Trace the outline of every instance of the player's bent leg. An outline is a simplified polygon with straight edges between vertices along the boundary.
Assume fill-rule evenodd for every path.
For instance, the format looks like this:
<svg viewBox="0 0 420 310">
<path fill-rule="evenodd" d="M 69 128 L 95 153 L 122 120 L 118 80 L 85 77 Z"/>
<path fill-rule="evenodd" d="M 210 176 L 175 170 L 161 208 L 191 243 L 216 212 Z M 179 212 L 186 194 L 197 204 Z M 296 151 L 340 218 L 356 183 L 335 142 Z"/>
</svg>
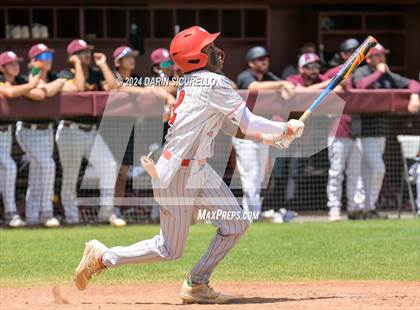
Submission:
<svg viewBox="0 0 420 310">
<path fill-rule="evenodd" d="M 108 249 L 105 245 L 100 242 L 96 240 L 91 240 L 85 244 L 85 249 L 83 255 L 79 264 L 75 271 L 76 273 L 75 283 L 77 288 L 80 290 L 85 290 L 87 286 L 89 281 L 94 274 L 98 274 L 102 272 L 105 267 L 102 262 L 102 256 Z"/>
<path fill-rule="evenodd" d="M 182 255 L 189 230 L 193 210 L 192 206 L 161 206 L 160 219 L 161 217 L 161 230 L 160 234 L 151 239 L 142 241 L 125 247 L 113 247 L 104 253 L 102 261 L 106 267 L 114 267 L 120 265 L 132 263 L 151 263 L 159 261 L 179 259 Z"/>
<path fill-rule="evenodd" d="M 217 228 L 217 232 L 208 249 L 197 264 L 192 270 L 189 283 L 184 283 L 180 296 L 184 303 L 224 303 L 229 302 L 232 298 L 227 295 L 216 293 L 208 286 L 209 278 L 216 267 L 225 256 L 233 247 L 249 227 L 250 221 L 240 216 L 231 219 L 223 218 L 217 218 L 212 222 Z M 202 191 L 198 201 L 199 207 L 204 208 L 211 212 L 219 210 L 223 212 L 232 212 L 243 215 L 243 211 L 230 190 L 223 181 L 212 168 L 208 167 L 209 171 L 208 181 Z M 185 285 L 190 284 L 190 289 Z"/>
</svg>

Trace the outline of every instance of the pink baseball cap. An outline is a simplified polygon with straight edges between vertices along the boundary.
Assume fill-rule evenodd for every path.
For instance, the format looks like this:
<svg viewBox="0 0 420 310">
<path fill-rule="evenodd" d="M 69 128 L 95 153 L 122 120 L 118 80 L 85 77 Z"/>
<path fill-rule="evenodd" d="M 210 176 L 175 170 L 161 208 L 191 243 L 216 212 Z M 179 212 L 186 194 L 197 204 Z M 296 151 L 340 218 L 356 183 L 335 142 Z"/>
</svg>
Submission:
<svg viewBox="0 0 420 310">
<path fill-rule="evenodd" d="M 159 64 L 162 62 L 170 60 L 170 55 L 168 50 L 164 48 L 158 48 L 151 53 L 150 58 L 152 64 Z"/>
<path fill-rule="evenodd" d="M 117 61 L 124 57 L 128 56 L 130 55 L 135 57 L 139 55 L 139 51 L 133 49 L 127 46 L 119 46 L 113 53 L 114 61 Z"/>
<path fill-rule="evenodd" d="M 369 56 L 372 55 L 388 54 L 390 52 L 389 50 L 384 48 L 384 46 L 378 43 L 377 42 L 376 46 L 371 49 L 368 54 Z"/>
<path fill-rule="evenodd" d="M 304 53 L 299 57 L 298 64 L 299 68 L 301 68 L 308 64 L 315 62 L 321 61 L 318 55 L 314 53 Z"/>
<path fill-rule="evenodd" d="M 23 59 L 19 57 L 18 57 L 16 53 L 12 51 L 6 51 L 0 54 L 0 66 L 3 66 L 14 61 L 19 61 L 20 63 Z"/>
<path fill-rule="evenodd" d="M 41 54 L 45 52 L 54 52 L 54 50 L 49 48 L 44 44 L 43 43 L 39 43 L 32 46 L 29 51 L 28 54 L 29 59 L 35 58 L 36 57 Z"/>
<path fill-rule="evenodd" d="M 88 45 L 87 42 L 81 39 L 76 39 L 72 41 L 71 41 L 67 47 L 67 54 L 70 56 L 78 52 L 85 50 L 92 50 L 94 47 L 92 45 Z"/>
</svg>

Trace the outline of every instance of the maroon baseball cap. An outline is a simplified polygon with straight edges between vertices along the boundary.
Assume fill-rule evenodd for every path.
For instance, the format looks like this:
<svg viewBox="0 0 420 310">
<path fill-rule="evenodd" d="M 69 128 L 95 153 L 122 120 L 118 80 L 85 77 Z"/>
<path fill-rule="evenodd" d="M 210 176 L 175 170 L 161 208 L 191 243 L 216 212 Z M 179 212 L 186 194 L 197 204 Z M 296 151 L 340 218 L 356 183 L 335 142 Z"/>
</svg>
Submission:
<svg viewBox="0 0 420 310">
<path fill-rule="evenodd" d="M 114 52 L 113 53 L 114 61 L 117 61 L 124 57 L 128 56 L 130 55 L 135 57 L 139 55 L 139 51 L 133 49 L 127 46 L 121 46 L 117 48 L 116 48 Z"/>
<path fill-rule="evenodd" d="M 164 48 L 158 48 L 151 53 L 150 58 L 152 64 L 159 64 L 162 62 L 170 60 L 170 55 L 168 50 Z"/>
<path fill-rule="evenodd" d="M 316 62 L 320 61 L 320 58 L 317 54 L 313 53 L 304 53 L 299 57 L 298 64 L 299 68 L 301 68 L 308 64 L 315 62 Z"/>
<path fill-rule="evenodd" d="M 20 63 L 23 59 L 19 57 L 18 57 L 16 53 L 12 51 L 6 51 L 0 54 L 0 66 L 3 66 L 14 61 L 19 61 Z"/>
<path fill-rule="evenodd" d="M 72 41 L 71 41 L 67 47 L 67 54 L 70 56 L 81 51 L 86 50 L 92 50 L 94 47 L 92 45 L 88 45 L 87 42 L 81 39 L 76 39 Z"/>
<path fill-rule="evenodd" d="M 384 48 L 384 46 L 378 43 L 377 42 L 376 46 L 371 49 L 368 54 L 369 56 L 372 55 L 388 54 L 390 52 L 389 50 Z"/>
<path fill-rule="evenodd" d="M 28 54 L 29 59 L 35 58 L 36 57 L 41 54 L 45 52 L 54 52 L 54 50 L 49 48 L 44 44 L 43 43 L 39 43 L 32 46 L 29 51 Z"/>
</svg>

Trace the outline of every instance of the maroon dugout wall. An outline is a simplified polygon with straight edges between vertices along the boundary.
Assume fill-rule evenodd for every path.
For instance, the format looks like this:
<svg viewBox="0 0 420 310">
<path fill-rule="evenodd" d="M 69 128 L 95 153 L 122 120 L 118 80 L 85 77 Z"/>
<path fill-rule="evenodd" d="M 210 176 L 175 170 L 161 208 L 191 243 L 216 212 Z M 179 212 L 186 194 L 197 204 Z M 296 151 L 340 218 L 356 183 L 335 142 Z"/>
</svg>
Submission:
<svg viewBox="0 0 420 310">
<path fill-rule="evenodd" d="M 219 43 L 227 52 L 228 60 L 225 65 L 225 72 L 233 79 L 246 65 L 244 56 L 248 48 L 255 45 L 265 45 L 272 55 L 272 70 L 279 75 L 286 65 L 295 63 L 297 50 L 303 42 L 313 42 L 318 46 L 322 43 L 326 59 L 331 57 L 340 42 L 348 37 L 362 38 L 369 34 L 376 36 L 391 52 L 388 58 L 393 70 L 417 79 L 420 66 L 420 41 L 416 39 L 420 25 L 420 6 L 416 0 L 394 1 L 329 1 L 290 1 L 286 0 L 258 1 L 203 1 L 198 4 L 191 1 L 95 1 L 7 1 L 0 3 L 0 50 L 12 49 L 26 58 L 28 47 L 41 40 L 56 50 L 55 69 L 59 69 L 66 65 L 65 47 L 70 40 L 76 37 L 83 37 L 100 50 L 106 53 L 110 59 L 115 47 L 129 43 L 129 32 L 131 24 L 135 23 L 142 29 L 144 40 L 145 54 L 138 59 L 138 71 L 143 74 L 149 74 L 149 65 L 148 56 L 153 49 L 168 46 L 176 25 L 179 25 L 181 29 L 193 24 L 200 24 L 212 31 L 222 31 L 222 37 Z M 26 38 L 15 39 L 10 37 L 6 25 L 28 25 L 30 32 L 34 23 L 48 25 L 49 39 Z"/>
</svg>

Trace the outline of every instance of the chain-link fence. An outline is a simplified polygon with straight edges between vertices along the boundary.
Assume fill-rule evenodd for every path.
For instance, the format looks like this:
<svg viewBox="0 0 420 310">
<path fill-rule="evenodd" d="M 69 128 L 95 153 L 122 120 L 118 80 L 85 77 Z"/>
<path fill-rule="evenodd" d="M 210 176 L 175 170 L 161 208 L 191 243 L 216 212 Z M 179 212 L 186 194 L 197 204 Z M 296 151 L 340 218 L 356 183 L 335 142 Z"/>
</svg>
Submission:
<svg viewBox="0 0 420 310">
<path fill-rule="evenodd" d="M 2 160 L 0 166 L 2 199 L 0 203 L 0 213 L 3 219 L 12 206 L 14 198 L 18 214 L 29 219 L 31 210 L 42 210 L 48 213 L 48 205 L 52 202 L 54 215 L 63 220 L 66 214 L 67 222 L 71 223 L 71 216 L 79 217 L 81 223 L 95 223 L 100 221 L 101 212 L 107 213 L 111 207 L 129 222 L 158 222 L 159 209 L 153 199 L 150 178 L 140 164 L 140 156 L 150 153 L 156 159 L 160 156 L 165 126 L 160 117 L 161 106 L 156 104 L 156 110 L 152 113 L 139 110 L 129 118 L 124 111 L 124 117 L 112 113 L 101 121 L 98 115 L 84 116 L 76 114 L 71 117 L 67 115 L 62 119 L 47 117 L 18 122 L 16 114 L 12 121 L 4 111 L 0 127 Z M 270 149 L 262 167 L 263 173 L 261 189 L 262 210 L 286 208 L 299 212 L 327 213 L 329 205 L 327 191 L 331 158 L 331 147 L 327 148 L 330 132 L 338 116 L 321 112 L 313 117 L 313 124 L 307 123 L 306 145 L 314 145 L 320 148 L 314 154 L 297 152 L 298 148 L 286 152 Z M 420 137 L 420 115 L 380 113 L 381 114 L 361 114 L 353 118 L 381 118 L 379 125 L 386 142 L 384 153 L 385 174 L 376 207 L 381 210 L 397 210 L 410 211 L 412 200 L 409 195 L 404 161 L 406 157 L 408 169 L 415 161 L 416 155 L 405 155 L 398 136 Z M 230 137 L 220 135 L 216 140 L 215 157 L 208 161 L 224 179 L 240 202 L 243 194 L 241 181 L 236 163 L 237 156 Z M 379 150 L 361 142 L 370 134 L 366 130 L 356 134 L 351 137 L 345 137 L 346 141 L 355 145 L 360 152 L 361 159 Z M 342 150 L 338 153 L 349 166 L 347 170 L 340 172 L 344 179 L 341 202 L 344 210 L 348 207 L 348 195 L 354 192 L 345 190 L 349 173 L 359 168 L 353 167 L 347 151 Z M 404 140 L 415 150 L 420 151 L 419 141 L 415 140 Z M 415 196 L 415 182 L 411 185 Z M 255 154 L 248 157 L 255 161 Z M 13 180 L 15 168 L 16 182 Z"/>
</svg>

